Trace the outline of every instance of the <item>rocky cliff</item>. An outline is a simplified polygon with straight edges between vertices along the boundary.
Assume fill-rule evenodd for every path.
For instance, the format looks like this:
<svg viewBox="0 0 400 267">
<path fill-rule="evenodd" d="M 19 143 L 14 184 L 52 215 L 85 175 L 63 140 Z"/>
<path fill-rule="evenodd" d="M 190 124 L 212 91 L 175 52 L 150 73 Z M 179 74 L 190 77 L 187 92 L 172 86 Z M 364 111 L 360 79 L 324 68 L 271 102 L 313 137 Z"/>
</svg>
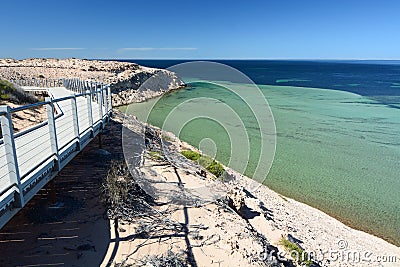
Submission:
<svg viewBox="0 0 400 267">
<path fill-rule="evenodd" d="M 113 106 L 125 105 L 136 102 L 142 102 L 148 99 L 156 97 L 165 93 L 168 91 L 177 89 L 185 86 L 184 82 L 174 73 L 166 70 L 157 69 L 141 67 L 143 71 L 138 72 L 133 75 L 128 75 L 117 82 L 111 84 Z"/>
<path fill-rule="evenodd" d="M 0 79 L 11 80 L 44 79 L 77 78 L 88 80 L 100 81 L 111 85 L 113 104 L 115 106 L 125 105 L 131 103 L 144 101 L 148 99 L 162 94 L 170 90 L 178 89 L 186 84 L 174 73 L 166 70 L 144 67 L 134 63 L 111 61 L 89 60 L 69 58 L 71 59 L 27 59 L 23 60 L 5 59 L 0 59 Z M 148 80 L 151 76 L 152 79 Z"/>
</svg>

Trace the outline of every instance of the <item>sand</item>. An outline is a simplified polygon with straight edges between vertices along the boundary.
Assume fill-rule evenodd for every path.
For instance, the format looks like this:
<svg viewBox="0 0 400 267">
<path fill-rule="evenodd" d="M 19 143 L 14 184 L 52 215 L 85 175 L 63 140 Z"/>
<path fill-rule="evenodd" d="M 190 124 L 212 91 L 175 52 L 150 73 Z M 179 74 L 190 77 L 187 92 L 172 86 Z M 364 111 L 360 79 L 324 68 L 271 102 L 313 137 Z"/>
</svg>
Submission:
<svg viewBox="0 0 400 267">
<path fill-rule="evenodd" d="M 138 224 L 132 223 L 121 225 L 116 229 L 121 241 L 114 262 L 134 263 L 146 256 L 165 254 L 170 250 L 192 255 L 187 259 L 196 262 L 196 266 L 246 266 L 266 264 L 263 252 L 265 244 L 262 240 L 267 241 L 287 260 L 292 259 L 280 244 L 282 238 L 289 239 L 297 243 L 306 251 L 315 255 L 316 261 L 322 266 L 400 266 L 400 248 L 372 235 L 352 229 L 337 220 L 318 210 L 289 198 L 284 197 L 264 186 L 260 186 L 250 193 L 252 180 L 228 168 L 228 175 L 235 178 L 229 182 L 215 182 L 211 174 L 207 174 L 207 180 L 200 176 L 196 170 L 202 168 L 191 162 L 181 158 L 177 160 L 171 155 L 183 149 L 198 150 L 188 144 L 181 141 L 172 134 L 163 132 L 163 136 L 169 136 L 168 148 L 163 153 L 169 153 L 168 159 L 162 164 L 148 155 L 145 149 L 140 169 L 146 179 L 155 181 L 154 186 L 161 196 L 157 201 L 170 204 L 155 207 L 167 217 L 188 227 L 187 235 L 175 236 L 171 233 L 153 232 L 151 238 L 132 238 L 127 240 L 123 237 L 135 236 Z M 162 180 L 169 184 L 178 184 L 178 178 L 194 197 L 201 205 L 181 205 L 170 200 L 175 188 L 156 185 Z M 241 207 L 230 209 L 217 201 L 227 197 L 242 202 Z M 137 131 L 138 127 L 130 127 L 132 123 L 141 124 L 131 117 L 126 122 L 127 126 Z M 196 239 L 198 235 L 211 242 L 200 242 Z M 190 225 L 203 225 L 202 229 L 191 229 Z M 171 195 L 165 194 L 168 189 Z M 191 191 L 191 189 L 203 189 Z"/>
</svg>

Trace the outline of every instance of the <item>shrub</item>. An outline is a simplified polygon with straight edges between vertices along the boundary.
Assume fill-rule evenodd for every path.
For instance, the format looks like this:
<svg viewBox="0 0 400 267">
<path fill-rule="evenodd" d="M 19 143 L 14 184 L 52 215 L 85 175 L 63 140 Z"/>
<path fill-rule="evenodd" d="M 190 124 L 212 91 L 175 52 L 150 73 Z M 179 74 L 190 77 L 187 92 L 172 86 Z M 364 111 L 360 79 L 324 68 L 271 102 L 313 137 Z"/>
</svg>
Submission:
<svg viewBox="0 0 400 267">
<path fill-rule="evenodd" d="M 201 156 L 200 154 L 194 151 L 188 150 L 183 150 L 185 151 L 181 151 L 181 154 L 187 158 L 194 161 L 198 160 Z"/>
<path fill-rule="evenodd" d="M 306 252 L 295 243 L 288 240 L 284 238 L 282 238 L 279 242 L 279 244 L 283 246 L 288 253 L 290 253 L 290 256 L 297 261 L 297 263 L 303 266 L 310 266 L 314 263 L 312 261 L 308 259 L 309 257 L 307 252 Z"/>
<path fill-rule="evenodd" d="M 149 206 L 154 204 L 154 199 L 145 192 L 135 181 L 125 161 L 112 161 L 107 174 L 102 184 L 102 194 L 103 202 L 107 208 L 107 216 L 111 219 L 119 219 L 130 222 L 136 221 L 137 217 L 143 217 L 144 214 L 151 214 L 150 209 L 152 208 Z"/>
<path fill-rule="evenodd" d="M 215 161 L 213 161 L 213 163 L 206 167 L 207 170 L 217 177 L 219 177 L 224 173 L 224 169 L 221 164 Z"/>
<path fill-rule="evenodd" d="M 0 100 L 3 101 L 7 101 L 12 102 L 18 104 L 28 104 L 38 102 L 38 99 L 34 96 L 26 92 L 20 88 L 5 80 L 0 80 Z"/>
<path fill-rule="evenodd" d="M 116 265 L 117 267 L 134 266 L 150 266 L 171 267 L 181 267 L 188 266 L 188 263 L 184 257 L 185 253 L 182 251 L 179 253 L 174 253 L 173 251 L 169 250 L 168 250 L 167 254 L 155 255 L 148 255 L 141 259 L 137 260 L 136 260 L 134 265 Z"/>
<path fill-rule="evenodd" d="M 225 171 L 222 165 L 211 158 L 207 156 L 200 155 L 200 154 L 194 151 L 188 150 L 184 150 L 186 151 L 181 151 L 181 154 L 185 156 L 187 158 L 194 161 L 197 161 L 197 163 L 205 168 L 211 173 L 217 177 L 220 177 L 224 172 Z"/>
<path fill-rule="evenodd" d="M 198 159 L 198 164 L 204 167 L 205 168 L 206 168 L 211 165 L 214 161 L 213 159 L 207 156 L 202 155 L 200 159 Z"/>
<path fill-rule="evenodd" d="M 110 208 L 114 209 L 121 205 L 121 204 L 127 200 L 129 188 L 127 184 L 127 180 L 129 179 L 130 173 L 128 168 L 125 163 L 126 162 L 113 161 L 110 165 L 107 175 L 103 184 L 103 189 L 105 198 L 105 202 L 110 206 Z"/>
</svg>

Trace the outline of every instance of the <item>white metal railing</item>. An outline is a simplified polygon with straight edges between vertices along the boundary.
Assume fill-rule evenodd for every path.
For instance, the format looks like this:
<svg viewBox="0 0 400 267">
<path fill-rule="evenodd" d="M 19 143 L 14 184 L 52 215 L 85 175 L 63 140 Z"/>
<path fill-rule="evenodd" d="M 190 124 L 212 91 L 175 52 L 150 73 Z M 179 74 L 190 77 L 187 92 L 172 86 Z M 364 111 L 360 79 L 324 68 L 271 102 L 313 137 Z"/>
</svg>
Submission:
<svg viewBox="0 0 400 267">
<path fill-rule="evenodd" d="M 112 109 L 110 88 L 107 84 L 84 81 L 76 79 L 62 79 L 63 87 L 47 88 L 50 96 L 45 101 L 25 106 L 14 108 L 7 106 L 0 106 L 0 116 L 2 137 L 0 141 L 0 228 L 17 212 L 49 181 L 77 154 L 102 130 L 109 119 Z M 46 105 L 47 120 L 34 126 L 17 133 L 13 129 L 13 113 L 34 108 Z"/>
<path fill-rule="evenodd" d="M 27 88 L 24 89 L 30 89 L 29 87 L 38 88 L 43 88 L 56 87 L 63 86 L 63 79 L 43 79 L 39 78 L 37 79 L 11 79 L 10 82 L 19 86 L 23 87 L 27 87 Z"/>
</svg>

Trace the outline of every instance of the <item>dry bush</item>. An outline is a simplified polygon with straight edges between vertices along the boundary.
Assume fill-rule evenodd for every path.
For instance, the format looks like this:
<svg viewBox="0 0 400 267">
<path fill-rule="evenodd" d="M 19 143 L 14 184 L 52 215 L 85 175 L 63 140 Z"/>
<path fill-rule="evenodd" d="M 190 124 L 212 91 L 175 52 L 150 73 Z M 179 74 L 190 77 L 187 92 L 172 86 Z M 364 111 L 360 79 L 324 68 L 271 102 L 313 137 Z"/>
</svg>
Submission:
<svg viewBox="0 0 400 267">
<path fill-rule="evenodd" d="M 134 217 L 140 214 L 145 213 L 149 210 L 149 203 L 153 203 L 153 199 L 142 190 L 135 182 L 131 175 L 128 167 L 124 161 L 112 161 L 108 172 L 103 184 L 103 200 L 108 209 L 107 214 L 110 219 L 122 219 L 128 221 L 133 220 Z"/>
</svg>

